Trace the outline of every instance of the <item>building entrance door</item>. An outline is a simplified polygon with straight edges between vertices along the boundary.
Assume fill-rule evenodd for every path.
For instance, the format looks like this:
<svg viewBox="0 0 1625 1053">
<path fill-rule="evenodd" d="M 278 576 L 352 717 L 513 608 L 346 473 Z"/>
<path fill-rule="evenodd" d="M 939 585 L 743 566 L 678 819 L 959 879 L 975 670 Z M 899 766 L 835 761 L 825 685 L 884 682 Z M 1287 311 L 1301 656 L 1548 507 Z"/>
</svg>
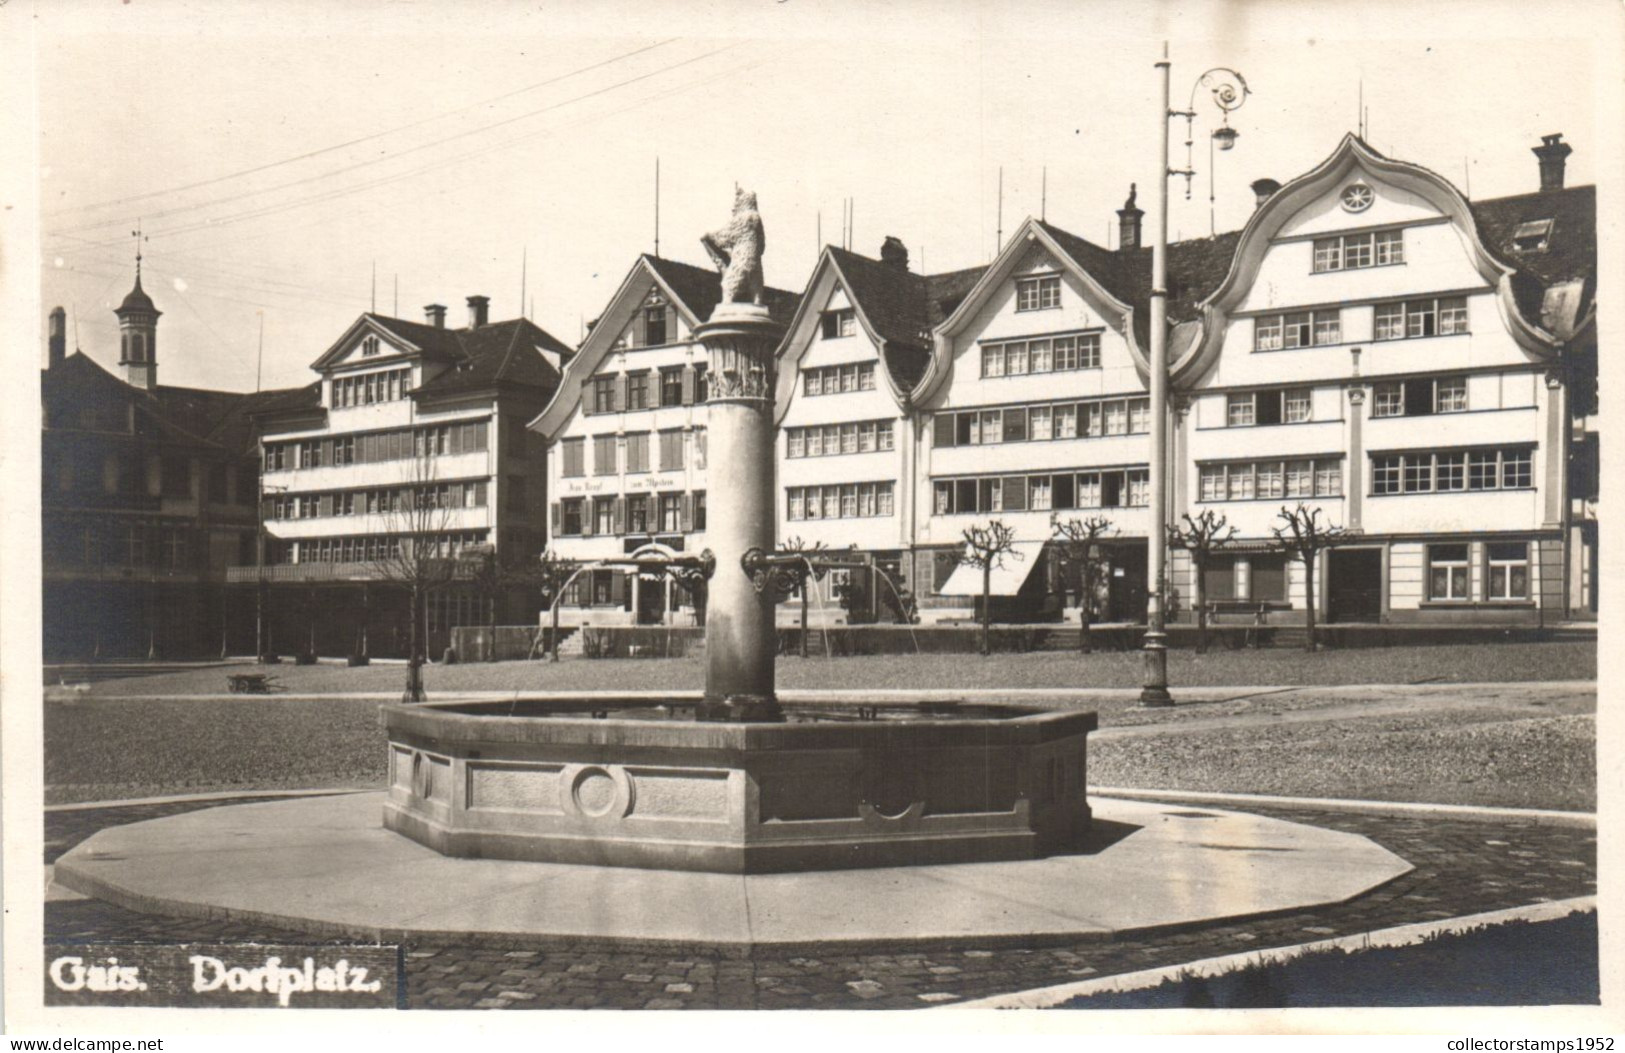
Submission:
<svg viewBox="0 0 1625 1053">
<path fill-rule="evenodd" d="M 666 581 L 663 574 L 644 575 L 640 573 L 638 583 L 638 596 L 636 616 L 637 625 L 663 625 L 666 608 L 665 596 L 666 590 Z"/>
<path fill-rule="evenodd" d="M 1147 549 L 1140 546 L 1113 547 L 1110 551 L 1110 565 L 1106 569 L 1107 585 L 1106 621 L 1140 623 L 1145 621 L 1148 591 Z"/>
<path fill-rule="evenodd" d="M 1328 554 L 1327 590 L 1327 621 L 1333 623 L 1380 622 L 1382 610 L 1382 554 L 1380 549 L 1335 549 Z"/>
</svg>

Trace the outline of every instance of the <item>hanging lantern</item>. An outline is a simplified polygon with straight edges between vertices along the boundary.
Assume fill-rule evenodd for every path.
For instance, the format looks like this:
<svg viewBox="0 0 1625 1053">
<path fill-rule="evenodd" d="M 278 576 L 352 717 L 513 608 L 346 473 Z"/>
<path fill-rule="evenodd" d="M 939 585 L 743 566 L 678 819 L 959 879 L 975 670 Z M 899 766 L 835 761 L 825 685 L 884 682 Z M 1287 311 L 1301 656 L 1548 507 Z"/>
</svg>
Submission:
<svg viewBox="0 0 1625 1053">
<path fill-rule="evenodd" d="M 1226 125 L 1217 129 L 1212 133 L 1212 137 L 1221 151 L 1228 151 L 1233 149 L 1236 140 L 1239 136 L 1239 132 Z"/>
</svg>

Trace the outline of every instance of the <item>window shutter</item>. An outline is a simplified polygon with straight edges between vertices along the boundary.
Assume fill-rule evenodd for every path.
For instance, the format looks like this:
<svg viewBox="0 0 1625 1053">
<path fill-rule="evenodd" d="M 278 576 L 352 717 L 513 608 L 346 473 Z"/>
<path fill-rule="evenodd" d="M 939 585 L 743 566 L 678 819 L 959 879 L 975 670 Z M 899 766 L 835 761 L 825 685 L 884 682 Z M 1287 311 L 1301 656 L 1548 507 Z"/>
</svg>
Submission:
<svg viewBox="0 0 1625 1053">
<path fill-rule="evenodd" d="M 617 412 L 625 411 L 629 403 L 629 376 L 623 373 L 616 376 L 614 394 L 614 407 Z"/>
<path fill-rule="evenodd" d="M 1003 510 L 1008 511 L 1019 511 L 1026 509 L 1025 477 L 1017 476 L 1003 478 Z"/>
<path fill-rule="evenodd" d="M 473 449 L 477 451 L 485 451 L 488 447 L 488 422 L 482 421 L 474 424 L 474 444 Z"/>
<path fill-rule="evenodd" d="M 693 499 L 691 494 L 686 493 L 681 496 L 680 523 L 681 532 L 688 533 L 693 531 Z"/>
<path fill-rule="evenodd" d="M 610 596 L 612 604 L 620 606 L 626 603 L 629 591 L 627 587 L 628 579 L 626 574 L 612 571 L 610 579 Z"/>
<path fill-rule="evenodd" d="M 626 531 L 626 499 L 622 496 L 614 497 L 613 512 L 614 529 L 617 535 L 623 535 Z"/>
<path fill-rule="evenodd" d="M 453 455 L 463 453 L 463 426 L 455 424 L 449 428 L 448 452 Z"/>
<path fill-rule="evenodd" d="M 951 413 L 939 413 L 934 416 L 934 447 L 950 447 L 954 445 L 955 434 L 955 415 Z"/>
<path fill-rule="evenodd" d="M 484 507 L 487 502 L 487 483 L 483 481 L 473 483 L 476 507 Z"/>
<path fill-rule="evenodd" d="M 695 379 L 693 366 L 685 366 L 682 371 L 681 378 L 681 404 L 685 406 L 693 405 L 695 399 Z"/>
<path fill-rule="evenodd" d="M 334 495 L 330 494 L 323 494 L 320 499 L 319 512 L 320 516 L 332 516 L 334 513 Z"/>
<path fill-rule="evenodd" d="M 581 533 L 583 537 L 593 536 L 596 525 L 594 511 L 595 499 L 587 498 L 582 501 L 582 528 Z"/>
<path fill-rule="evenodd" d="M 561 518 L 561 508 L 559 502 L 553 502 L 550 507 L 550 525 L 552 533 L 556 536 L 560 530 Z"/>
</svg>

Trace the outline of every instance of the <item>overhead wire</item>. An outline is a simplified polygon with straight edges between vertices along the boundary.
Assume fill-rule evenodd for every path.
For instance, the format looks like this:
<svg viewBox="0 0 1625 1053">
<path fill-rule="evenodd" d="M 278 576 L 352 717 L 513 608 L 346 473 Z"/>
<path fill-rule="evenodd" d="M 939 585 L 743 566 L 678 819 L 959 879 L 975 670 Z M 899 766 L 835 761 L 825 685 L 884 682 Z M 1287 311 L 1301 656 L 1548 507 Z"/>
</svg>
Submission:
<svg viewBox="0 0 1625 1053">
<path fill-rule="evenodd" d="M 122 205 L 175 193 L 179 193 L 258 173 L 312 158 L 435 122 L 465 112 L 494 104 L 648 52 L 672 43 L 681 38 L 668 38 L 647 46 L 618 54 L 609 58 L 506 93 L 404 124 L 308 152 L 194 182 L 104 201 L 65 207 L 46 214 L 56 215 Z"/>
</svg>

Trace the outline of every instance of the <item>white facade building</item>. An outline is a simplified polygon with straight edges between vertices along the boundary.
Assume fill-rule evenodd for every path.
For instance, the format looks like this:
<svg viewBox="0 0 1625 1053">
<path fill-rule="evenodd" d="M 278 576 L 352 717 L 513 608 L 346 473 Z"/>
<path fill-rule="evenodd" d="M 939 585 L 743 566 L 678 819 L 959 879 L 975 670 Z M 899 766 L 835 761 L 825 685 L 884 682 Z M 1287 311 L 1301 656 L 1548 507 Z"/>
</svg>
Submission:
<svg viewBox="0 0 1625 1053">
<path fill-rule="evenodd" d="M 1268 196 L 1243 231 L 1228 276 L 1203 306 L 1188 353 L 1173 365 L 1174 387 L 1185 408 L 1178 416 L 1174 515 L 1214 510 L 1240 531 L 1235 547 L 1206 572 L 1207 595 L 1219 604 L 1255 611 L 1301 609 L 1309 601 L 1301 565 L 1267 549 L 1281 509 L 1301 502 L 1359 535 L 1319 562 L 1312 603 L 1331 621 L 1503 620 L 1560 616 L 1565 605 L 1564 544 L 1569 431 L 1563 349 L 1584 328 L 1580 289 L 1531 288 L 1519 264 L 1527 254 L 1554 255 L 1558 237 L 1586 243 L 1591 234 L 1551 228 L 1557 204 L 1590 188 L 1471 203 L 1443 178 L 1418 166 L 1386 159 L 1350 135 L 1327 161 Z M 1189 560 L 1175 552 L 1172 590 L 1187 599 L 1194 591 Z"/>
<path fill-rule="evenodd" d="M 716 272 L 645 254 L 635 264 L 567 368 L 553 401 L 529 425 L 548 442 L 549 534 L 554 555 L 581 563 L 697 554 L 704 549 L 707 480 L 705 350 L 691 335 L 720 299 L 720 281 Z M 644 573 L 612 565 L 580 574 L 568 589 L 559 613 L 562 624 L 693 624 L 703 618 L 703 605 L 656 568 Z M 769 289 L 769 305 L 782 321 L 794 309 L 794 294 Z"/>
<path fill-rule="evenodd" d="M 260 415 L 266 568 L 233 567 L 233 580 L 268 579 L 284 615 L 297 608 L 295 619 L 320 618 L 316 647 L 324 653 L 352 653 L 360 648 L 360 626 L 381 614 L 371 587 L 385 577 L 379 563 L 402 544 L 402 535 L 431 533 L 437 550 L 450 557 L 479 545 L 507 562 L 537 557 L 546 540 L 537 525 L 545 502 L 545 449 L 524 427 L 555 390 L 570 349 L 524 318 L 489 324 L 486 297 L 469 297 L 470 320 L 466 329 L 445 328 L 445 307 L 430 304 L 428 325 L 365 313 L 311 366 L 321 377 L 306 401 Z M 445 646 L 451 626 L 484 624 L 480 598 L 464 587 L 437 590 L 429 599 L 427 638 L 432 653 Z M 403 631 L 391 622 L 387 634 L 369 633 L 372 653 L 388 653 Z M 305 640 L 285 640 L 280 649 L 305 650 Z"/>
</svg>

